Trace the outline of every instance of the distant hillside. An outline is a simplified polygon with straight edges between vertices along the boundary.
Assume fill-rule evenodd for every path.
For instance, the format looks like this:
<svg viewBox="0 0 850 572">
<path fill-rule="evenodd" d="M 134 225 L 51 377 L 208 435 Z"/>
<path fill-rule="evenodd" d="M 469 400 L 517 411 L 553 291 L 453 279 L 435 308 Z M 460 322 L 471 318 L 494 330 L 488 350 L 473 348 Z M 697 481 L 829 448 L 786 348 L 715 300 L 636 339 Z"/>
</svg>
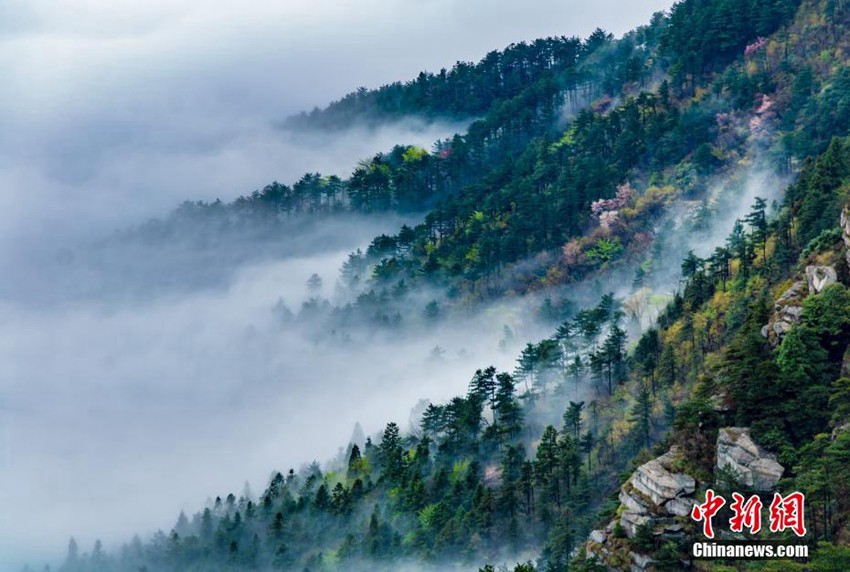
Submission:
<svg viewBox="0 0 850 572">
<path fill-rule="evenodd" d="M 536 84 L 556 83 L 565 90 L 577 91 L 593 79 L 599 69 L 589 69 L 582 65 L 596 49 L 610 41 L 610 36 L 598 28 L 585 42 L 575 37 L 564 37 L 540 39 L 530 43 L 513 44 L 502 51 L 491 51 L 479 63 L 457 62 L 450 70 L 442 69 L 439 73 L 421 72 L 415 80 L 390 84 L 375 90 L 361 88 L 324 108 L 291 117 L 284 124 L 291 128 L 341 129 L 356 123 L 384 121 L 415 115 L 428 118 L 439 117 L 471 118 L 485 115 L 501 104 L 518 96 Z"/>
</svg>

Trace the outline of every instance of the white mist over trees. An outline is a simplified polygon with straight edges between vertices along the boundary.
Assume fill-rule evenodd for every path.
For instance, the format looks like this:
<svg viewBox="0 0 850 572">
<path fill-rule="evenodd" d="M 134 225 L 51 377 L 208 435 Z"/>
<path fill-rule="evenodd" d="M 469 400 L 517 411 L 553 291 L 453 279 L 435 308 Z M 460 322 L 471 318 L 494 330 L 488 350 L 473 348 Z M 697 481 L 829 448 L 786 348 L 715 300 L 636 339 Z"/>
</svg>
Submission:
<svg viewBox="0 0 850 572">
<path fill-rule="evenodd" d="M 5 519 L 0 550 L 5 559 L 58 556 L 51 548 L 73 534 L 89 548 L 96 530 L 107 540 L 167 523 L 178 506 L 195 507 L 207 491 L 236 487 L 246 476 L 262 481 L 270 467 L 329 456 L 350 430 L 352 420 L 381 422 L 394 406 L 400 419 L 418 398 L 447 396 L 468 376 L 469 360 L 447 355 L 446 365 L 420 366 L 435 345 L 462 347 L 485 363 L 501 336 L 501 324 L 458 336 L 464 344 L 440 335 L 394 349 L 331 356 L 290 333 L 269 334 L 270 309 L 280 296 L 294 308 L 305 298 L 305 281 L 316 271 L 330 290 L 346 253 L 399 223 L 354 223 L 341 232 L 338 246 L 299 252 L 297 257 L 234 267 L 213 285 L 140 293 L 130 282 L 126 257 L 133 256 L 158 282 L 179 283 L 191 268 L 145 263 L 163 254 L 143 249 L 92 253 L 91 244 L 106 239 L 111 231 L 161 216 L 183 199 L 226 200 L 276 179 L 290 182 L 306 171 L 347 174 L 355 161 L 402 141 L 424 146 L 459 129 L 456 125 L 403 124 L 339 133 L 292 136 L 273 127 L 285 115 L 322 104 L 358 85 L 375 85 L 479 55 L 511 41 L 565 31 L 585 34 L 602 18 L 598 11 L 581 24 L 567 10 L 561 25 L 553 26 L 562 4 L 524 5 L 521 27 L 508 6 L 441 3 L 379 6 L 355 12 L 307 3 L 251 3 L 235 13 L 225 4 L 149 3 L 144 9 L 125 3 L 90 4 L 14 2 L 6 8 L 1 35 L 6 48 L 0 64 L 11 87 L 0 96 L 0 117 L 5 125 L 0 168 L 2 219 L 0 254 L 4 269 L 0 339 L 3 415 L 0 424 L 0 461 Z M 362 397 L 383 392 L 388 382 L 400 390 L 366 409 Z M 653 7 L 643 7 L 620 25 L 623 31 L 647 16 Z M 406 54 L 396 48 L 402 34 L 411 48 Z M 430 42 L 427 61 L 414 45 Z M 108 286 L 116 300 L 97 301 Z M 462 28 L 465 34 L 445 34 L 447 25 Z M 331 417 L 340 421 L 335 429 L 324 425 Z"/>
</svg>

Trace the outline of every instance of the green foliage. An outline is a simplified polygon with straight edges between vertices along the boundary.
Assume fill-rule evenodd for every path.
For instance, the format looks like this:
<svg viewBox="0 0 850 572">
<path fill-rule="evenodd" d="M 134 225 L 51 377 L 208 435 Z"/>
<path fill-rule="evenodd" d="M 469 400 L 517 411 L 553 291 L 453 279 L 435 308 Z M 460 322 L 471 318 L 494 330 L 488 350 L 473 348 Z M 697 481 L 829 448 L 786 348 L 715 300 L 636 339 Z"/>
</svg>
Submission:
<svg viewBox="0 0 850 572">
<path fill-rule="evenodd" d="M 847 198 L 847 193 L 841 186 L 850 174 L 850 167 L 847 158 L 847 151 L 842 141 L 838 139 L 833 139 L 826 151 L 814 161 L 807 163 L 796 185 L 789 190 L 788 200 L 791 205 L 798 210 L 798 241 L 805 246 L 825 231 L 834 228 L 841 210 Z"/>
<path fill-rule="evenodd" d="M 794 87 L 791 111 L 796 117 L 795 126 L 799 130 L 790 132 L 791 147 L 798 156 L 804 157 L 823 152 L 835 136 L 846 136 L 850 128 L 850 99 L 848 95 L 850 87 L 850 68 L 842 66 L 828 84 L 824 87 L 822 92 L 814 96 L 817 91 L 815 81 L 809 68 L 804 68 L 804 72 L 798 75 Z"/>
<path fill-rule="evenodd" d="M 656 548 L 656 541 L 653 532 L 653 527 L 649 522 L 636 526 L 635 534 L 629 541 L 629 545 L 636 551 L 640 553 L 650 553 Z"/>
<path fill-rule="evenodd" d="M 813 335 L 817 337 L 819 343 L 829 354 L 829 359 L 834 363 L 840 360 L 850 338 L 850 291 L 843 285 L 839 283 L 834 283 L 825 287 L 819 295 L 807 297 L 803 305 L 803 314 L 801 318 L 801 325 L 805 328 L 811 329 Z"/>
<path fill-rule="evenodd" d="M 745 46 L 760 36 L 767 36 L 791 18 L 800 4 L 800 0 L 783 0 L 768 3 L 763 0 L 683 0 L 675 3 L 670 13 L 670 24 L 662 34 L 662 50 L 673 58 L 672 73 L 677 85 L 682 84 L 689 78 L 710 72 L 743 54 Z M 694 80 L 690 79 L 691 90 Z"/>
<path fill-rule="evenodd" d="M 842 240 L 842 232 L 840 228 L 834 227 L 832 228 L 824 229 L 821 233 L 810 241 L 803 250 L 801 254 L 802 257 L 807 257 L 812 254 L 817 254 L 825 251 L 833 247 Z"/>
<path fill-rule="evenodd" d="M 397 82 L 375 90 L 360 89 L 331 104 L 327 109 L 293 117 L 287 122 L 292 127 L 337 129 L 349 126 L 356 121 L 382 120 L 409 115 L 470 117 L 483 115 L 504 101 L 521 94 L 529 85 L 553 79 L 559 71 L 565 75 L 574 72 L 580 60 L 599 45 L 590 39 L 585 45 L 577 38 L 554 37 L 538 40 L 530 44 L 524 43 L 513 44 L 504 50 L 490 52 L 478 63 L 459 62 L 450 70 L 443 69 L 438 73 L 420 73 L 416 79 L 405 83 Z"/>
<path fill-rule="evenodd" d="M 601 238 L 594 246 L 587 251 L 586 255 L 592 263 L 604 264 L 613 260 L 622 252 L 622 246 L 614 239 Z"/>
</svg>

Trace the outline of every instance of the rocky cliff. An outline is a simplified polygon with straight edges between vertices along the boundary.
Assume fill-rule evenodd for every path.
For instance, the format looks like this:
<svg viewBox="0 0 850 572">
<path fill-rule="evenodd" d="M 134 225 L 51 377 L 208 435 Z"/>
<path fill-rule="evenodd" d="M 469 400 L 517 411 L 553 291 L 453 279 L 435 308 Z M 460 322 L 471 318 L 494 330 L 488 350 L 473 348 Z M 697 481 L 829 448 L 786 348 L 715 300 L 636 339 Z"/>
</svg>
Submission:
<svg viewBox="0 0 850 572">
<path fill-rule="evenodd" d="M 720 484 L 710 482 L 700 483 L 681 468 L 683 459 L 678 448 L 674 446 L 664 454 L 638 467 L 620 489 L 618 516 L 604 528 L 592 531 L 585 546 L 586 557 L 597 561 L 610 570 L 627 570 L 631 572 L 656 570 L 656 555 L 649 545 L 659 546 L 668 541 L 678 542 L 694 536 L 696 529 L 690 515 L 700 496 L 696 491 Z M 736 484 L 751 491 L 771 492 L 784 472 L 784 467 L 751 437 L 749 428 L 726 427 L 719 430 L 715 452 L 717 475 L 732 475 Z M 683 568 L 690 567 L 691 561 L 684 559 L 678 563 Z"/>
</svg>

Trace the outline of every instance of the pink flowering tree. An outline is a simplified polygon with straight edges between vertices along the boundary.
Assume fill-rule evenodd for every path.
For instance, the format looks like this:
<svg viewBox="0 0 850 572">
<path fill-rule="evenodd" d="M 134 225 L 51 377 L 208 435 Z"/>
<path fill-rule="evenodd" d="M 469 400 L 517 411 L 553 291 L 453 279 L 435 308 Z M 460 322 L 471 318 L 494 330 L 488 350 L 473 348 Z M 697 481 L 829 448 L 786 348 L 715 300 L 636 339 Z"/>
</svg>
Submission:
<svg viewBox="0 0 850 572">
<path fill-rule="evenodd" d="M 759 107 L 755 109 L 754 113 L 749 122 L 750 133 L 755 137 L 763 137 L 767 133 L 769 125 L 769 121 L 777 115 L 773 109 L 774 102 L 765 93 L 762 97 Z"/>
<path fill-rule="evenodd" d="M 626 206 L 634 194 L 634 188 L 627 182 L 618 187 L 614 198 L 608 199 L 600 199 L 591 203 L 591 211 L 594 217 L 598 219 L 602 228 L 608 231 L 618 219 L 620 210 Z"/>
<path fill-rule="evenodd" d="M 745 57 L 750 58 L 766 45 L 767 41 L 764 37 L 760 37 L 754 42 L 746 46 L 744 51 Z"/>
</svg>

